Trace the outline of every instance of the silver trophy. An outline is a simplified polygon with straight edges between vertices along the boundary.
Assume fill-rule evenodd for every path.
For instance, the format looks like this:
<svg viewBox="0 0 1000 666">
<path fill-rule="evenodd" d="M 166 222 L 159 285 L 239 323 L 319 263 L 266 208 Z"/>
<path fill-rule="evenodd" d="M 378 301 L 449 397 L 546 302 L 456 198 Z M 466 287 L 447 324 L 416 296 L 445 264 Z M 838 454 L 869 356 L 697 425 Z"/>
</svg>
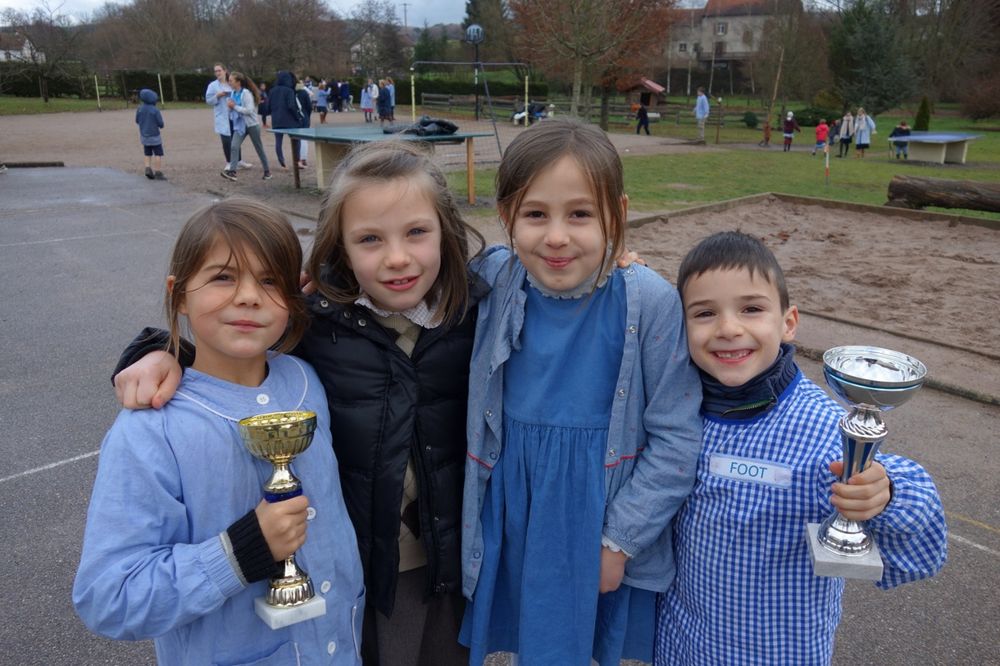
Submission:
<svg viewBox="0 0 1000 666">
<path fill-rule="evenodd" d="M 921 361 L 902 353 L 877 347 L 861 346 L 846 346 L 829 349 L 824 354 L 824 374 L 827 383 L 835 395 L 852 410 L 838 421 L 842 439 L 844 466 L 841 481 L 845 483 L 853 476 L 869 467 L 888 432 L 881 414 L 907 402 L 924 383 L 928 371 Z M 883 566 L 877 546 L 862 522 L 849 520 L 835 512 L 820 524 L 810 523 L 807 527 L 811 558 L 815 575 L 875 580 L 881 579 Z"/>
</svg>

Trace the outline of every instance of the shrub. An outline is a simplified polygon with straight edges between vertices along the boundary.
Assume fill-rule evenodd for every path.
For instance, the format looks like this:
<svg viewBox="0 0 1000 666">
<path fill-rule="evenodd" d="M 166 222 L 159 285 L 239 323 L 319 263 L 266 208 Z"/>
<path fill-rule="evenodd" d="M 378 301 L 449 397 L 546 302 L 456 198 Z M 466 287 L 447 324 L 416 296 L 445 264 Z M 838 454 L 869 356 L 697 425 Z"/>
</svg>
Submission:
<svg viewBox="0 0 1000 666">
<path fill-rule="evenodd" d="M 929 131 L 930 111 L 928 99 L 925 95 L 921 100 L 919 108 L 914 121 L 913 130 L 918 131 Z"/>
<path fill-rule="evenodd" d="M 961 98 L 961 109 L 963 114 L 974 120 L 1000 117 L 1000 74 L 995 73 L 991 76 L 981 78 L 968 87 Z"/>
<path fill-rule="evenodd" d="M 819 125 L 820 120 L 826 120 L 829 122 L 841 116 L 839 112 L 825 108 L 809 107 L 794 112 L 798 124 L 803 127 L 810 126 L 814 127 Z"/>
<path fill-rule="evenodd" d="M 758 126 L 759 122 L 758 116 L 752 111 L 748 111 L 743 114 L 742 120 L 746 127 L 750 129 L 754 129 Z"/>
<path fill-rule="evenodd" d="M 814 108 L 823 109 L 841 109 L 844 105 L 843 99 L 837 94 L 829 90 L 823 90 L 814 97 L 812 101 Z M 825 118 L 829 121 L 833 118 Z M 843 114 L 835 114 L 838 116 Z"/>
</svg>

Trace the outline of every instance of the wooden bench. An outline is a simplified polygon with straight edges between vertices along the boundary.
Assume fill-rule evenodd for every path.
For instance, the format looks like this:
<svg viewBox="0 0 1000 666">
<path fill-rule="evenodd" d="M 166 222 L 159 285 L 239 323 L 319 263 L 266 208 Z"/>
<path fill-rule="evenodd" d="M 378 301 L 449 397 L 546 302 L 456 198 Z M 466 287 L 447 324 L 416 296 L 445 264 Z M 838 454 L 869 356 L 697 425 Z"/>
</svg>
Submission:
<svg viewBox="0 0 1000 666">
<path fill-rule="evenodd" d="M 427 107 L 434 107 L 446 109 L 450 111 L 452 107 L 453 100 L 451 95 L 447 94 L 421 93 L 421 105 Z"/>
</svg>

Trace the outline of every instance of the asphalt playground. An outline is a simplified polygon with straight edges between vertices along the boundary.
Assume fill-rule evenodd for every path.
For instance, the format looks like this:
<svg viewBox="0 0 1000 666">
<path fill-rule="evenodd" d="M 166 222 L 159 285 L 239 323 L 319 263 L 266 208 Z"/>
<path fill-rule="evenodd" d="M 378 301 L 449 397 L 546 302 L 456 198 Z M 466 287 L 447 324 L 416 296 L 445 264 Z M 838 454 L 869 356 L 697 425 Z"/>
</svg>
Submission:
<svg viewBox="0 0 1000 666">
<path fill-rule="evenodd" d="M 192 212 L 213 199 L 164 183 L 105 168 L 19 168 L 0 175 L 0 476 L 0 663 L 15 665 L 154 664 L 152 642 L 114 642 L 91 635 L 72 611 L 71 592 L 101 439 L 118 412 L 109 378 L 120 350 L 143 325 L 162 323 L 162 293 L 168 255 L 177 232 Z M 925 387 L 909 404 L 887 416 L 890 433 L 886 448 L 917 459 L 933 473 L 949 515 L 949 562 L 939 577 L 884 592 L 865 582 L 849 582 L 833 662 L 839 665 L 1000 664 L 1000 415 L 1000 408 Z M 805 373 L 821 382 L 819 365 L 802 358 Z M 995 376 L 1000 370 L 995 364 L 981 371 Z"/>
</svg>

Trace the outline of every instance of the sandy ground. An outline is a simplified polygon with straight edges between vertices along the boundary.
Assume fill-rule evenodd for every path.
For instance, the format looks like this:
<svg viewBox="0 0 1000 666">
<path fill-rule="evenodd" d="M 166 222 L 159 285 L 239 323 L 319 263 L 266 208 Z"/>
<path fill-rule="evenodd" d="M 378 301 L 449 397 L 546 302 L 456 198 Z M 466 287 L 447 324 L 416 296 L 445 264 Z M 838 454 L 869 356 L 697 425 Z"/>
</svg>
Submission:
<svg viewBox="0 0 1000 666">
<path fill-rule="evenodd" d="M 645 226 L 630 232 L 629 245 L 641 252 L 651 266 L 673 279 L 685 251 L 705 235 L 735 228 L 763 239 L 782 264 L 792 301 L 806 310 L 995 355 L 1000 339 L 996 324 L 1000 301 L 1000 231 L 969 225 L 953 225 L 943 221 L 916 221 L 887 214 L 868 214 L 772 200 Z"/>
</svg>

